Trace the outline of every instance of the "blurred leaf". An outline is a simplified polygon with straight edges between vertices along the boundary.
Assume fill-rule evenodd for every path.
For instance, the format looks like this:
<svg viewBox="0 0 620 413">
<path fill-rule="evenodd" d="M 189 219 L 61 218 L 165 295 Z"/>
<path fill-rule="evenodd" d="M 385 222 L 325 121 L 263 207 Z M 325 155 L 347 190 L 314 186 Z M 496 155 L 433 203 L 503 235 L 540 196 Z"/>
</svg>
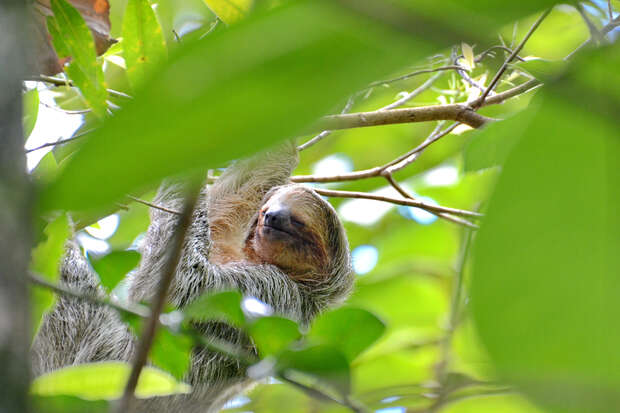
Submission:
<svg viewBox="0 0 620 413">
<path fill-rule="evenodd" d="M 351 381 L 349 368 L 349 364 L 345 355 L 335 348 L 330 346 L 323 345 L 319 345 L 299 350 L 290 350 L 283 353 L 278 357 L 276 369 L 289 378 L 287 370 L 293 370 L 310 376 L 318 380 L 322 383 L 330 386 L 330 390 L 335 390 L 342 395 L 349 395 L 351 388 Z"/>
<path fill-rule="evenodd" d="M 619 293 L 620 241 L 620 170 L 618 164 L 620 149 L 617 114 L 620 110 L 620 87 L 615 82 L 620 76 L 615 68 L 620 64 L 619 48 L 607 48 L 584 56 L 573 64 L 567 76 L 547 89 L 522 138 L 506 160 L 478 235 L 473 255 L 472 293 L 473 315 L 482 340 L 501 375 L 518 385 L 534 399 L 557 411 L 605 412 L 614 410 L 620 402 L 617 389 L 620 384 L 620 330 L 612 328 L 620 317 Z"/>
<path fill-rule="evenodd" d="M 483 129 L 479 131 L 475 131 L 473 136 L 464 151 L 464 172 L 471 172 L 502 165 L 513 148 L 518 142 L 526 129 L 530 125 L 533 115 L 537 112 L 534 108 L 539 106 L 536 103 L 532 102 L 530 110 L 522 112 L 500 122 L 495 122 L 487 126 Z"/>
<path fill-rule="evenodd" d="M 130 271 L 138 265 L 140 258 L 140 254 L 136 251 L 131 250 L 129 251 L 114 251 L 102 257 L 91 257 L 90 261 L 93 267 L 98 274 L 102 285 L 110 292 L 126 275 Z"/>
<path fill-rule="evenodd" d="M 543 413 L 525 399 L 517 395 L 501 395 L 487 395 L 463 397 L 463 399 L 450 404 L 443 409 L 442 412 L 449 413 Z"/>
<path fill-rule="evenodd" d="M 314 323 L 308 335 L 311 339 L 323 344 L 329 344 L 340 350 L 347 358 L 351 362 L 361 353 L 376 341 L 385 332 L 385 327 L 384 323 L 371 313 L 365 310 L 357 308 L 342 308 L 322 314 Z"/>
<path fill-rule="evenodd" d="M 472 71 L 475 67 L 475 58 L 472 46 L 466 43 L 462 43 L 461 48 L 462 48 L 462 52 L 466 63 L 467 63 L 467 68 Z"/>
<path fill-rule="evenodd" d="M 122 395 L 125 384 L 131 370 L 131 365 L 121 362 L 111 362 L 88 363 L 65 367 L 42 375 L 34 379 L 31 385 L 31 394 L 45 396 L 66 395 L 75 396 L 89 400 L 110 400 L 118 398 Z M 135 392 L 137 397 L 142 398 L 184 393 L 188 393 L 191 389 L 188 385 L 178 382 L 170 375 L 151 367 L 146 367 L 142 370 Z"/>
<path fill-rule="evenodd" d="M 293 342 L 297 340 L 301 337 L 297 324 L 291 320 L 283 318 L 282 317 L 261 317 L 256 320 L 249 326 L 248 331 L 254 342 L 258 350 L 261 357 L 265 357 L 270 355 L 274 355 L 285 349 Z"/>
<path fill-rule="evenodd" d="M 204 1 L 217 17 L 227 24 L 232 24 L 242 19 L 247 16 L 253 4 L 253 0 L 204 0 Z"/>
<path fill-rule="evenodd" d="M 167 51 L 165 42 L 161 28 L 150 4 L 149 0 L 130 0 L 128 1 L 123 21 L 123 54 L 127 68 L 127 75 L 134 90 L 148 79 L 146 76 L 151 74 L 153 69 L 166 58 Z"/>
<path fill-rule="evenodd" d="M 37 413 L 82 413 L 86 412 L 91 413 L 107 413 L 109 410 L 109 404 L 105 401 L 88 401 L 76 397 L 64 396 L 33 396 L 29 399 L 31 400 L 32 410 Z"/>
<path fill-rule="evenodd" d="M 421 56 L 431 49 L 426 43 L 412 41 L 344 13 L 329 2 L 315 1 L 294 3 L 248 20 L 201 42 L 184 44 L 149 85 L 101 128 L 93 133 L 63 170 L 61 176 L 41 193 L 40 204 L 43 210 L 59 208 L 78 209 L 114 202 L 125 194 L 153 183 L 165 176 L 193 169 L 217 166 L 227 160 L 248 154 L 284 138 L 296 135 L 311 122 L 327 112 L 354 90 L 411 60 L 413 52 Z M 136 158 L 147 146 L 150 154 L 136 163 Z M 91 184 L 106 181 L 105 187 Z"/>
<path fill-rule="evenodd" d="M 150 358 L 155 365 L 170 373 L 179 380 L 183 378 L 188 370 L 190 365 L 190 359 L 193 343 L 192 339 L 181 334 L 174 334 L 165 328 L 159 328 L 157 335 L 150 352 Z"/>
<path fill-rule="evenodd" d="M 108 96 L 104 83 L 101 65 L 97 62 L 95 46 L 91 32 L 79 12 L 65 0 L 51 0 L 51 7 L 54 15 L 47 18 L 48 29 L 53 38 L 53 43 L 57 53 L 61 57 L 71 57 L 71 62 L 65 71 L 69 77 L 80 90 L 94 113 L 100 117 L 104 117 L 107 107 L 106 100 Z"/>
<path fill-rule="evenodd" d="M 23 120 L 24 138 L 27 139 L 30 135 L 35 126 L 37 119 L 39 107 L 39 94 L 37 89 L 31 89 L 23 94 L 22 98 L 23 102 Z"/>
<path fill-rule="evenodd" d="M 554 61 L 537 58 L 530 58 L 525 61 L 516 63 L 518 67 L 523 69 L 533 76 L 540 80 L 547 79 L 551 79 L 558 76 L 563 71 L 566 66 L 566 62 L 562 61 Z"/>
<path fill-rule="evenodd" d="M 66 241 L 70 234 L 69 222 L 66 214 L 62 214 L 57 218 L 46 226 L 44 230 L 47 239 L 41 242 L 33 249 L 29 266 L 29 270 L 42 277 L 46 280 L 53 283 L 57 283 L 59 276 L 60 259 L 63 255 Z M 32 289 L 31 300 L 31 311 L 33 330 L 34 335 L 38 330 L 44 313 L 51 308 L 55 300 L 55 295 L 47 289 L 37 287 Z"/>
<path fill-rule="evenodd" d="M 205 293 L 185 308 L 183 311 L 186 317 L 200 321 L 216 320 L 225 321 L 237 326 L 243 325 L 245 321 L 245 317 L 241 308 L 241 294 L 236 291 L 230 291 L 228 292 L 213 293 L 209 292 Z"/>
<path fill-rule="evenodd" d="M 137 203 L 133 203 L 129 205 L 129 210 L 122 210 L 118 212 L 120 219 L 118 229 L 107 241 L 112 248 L 117 249 L 129 248 L 139 235 L 147 231 L 150 221 L 148 212 L 149 208 L 148 206 Z"/>
<path fill-rule="evenodd" d="M 52 181 L 58 173 L 58 165 L 56 159 L 51 151 L 46 154 L 41 159 L 35 168 L 31 173 L 34 181 L 38 184 L 43 184 Z"/>
</svg>

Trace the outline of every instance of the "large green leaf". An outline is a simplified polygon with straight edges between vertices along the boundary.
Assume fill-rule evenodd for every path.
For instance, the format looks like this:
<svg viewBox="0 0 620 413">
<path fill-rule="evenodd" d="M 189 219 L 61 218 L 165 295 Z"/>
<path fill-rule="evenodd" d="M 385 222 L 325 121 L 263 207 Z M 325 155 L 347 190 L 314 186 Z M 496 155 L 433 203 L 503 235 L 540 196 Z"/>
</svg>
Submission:
<svg viewBox="0 0 620 413">
<path fill-rule="evenodd" d="M 108 402 L 99 400 L 93 401 L 84 400 L 76 397 L 66 396 L 33 396 L 30 398 L 32 406 L 32 411 L 39 413 L 82 413 L 86 412 L 91 413 L 107 413 L 109 410 L 109 406 Z"/>
<path fill-rule="evenodd" d="M 306 375 L 322 384 L 328 386 L 328 391 L 335 391 L 343 395 L 349 394 L 351 390 L 351 381 L 348 361 L 344 355 L 334 347 L 326 345 L 318 345 L 299 350 L 290 350 L 283 353 L 278 357 L 276 368 L 280 373 L 289 378 L 294 377 L 295 372 Z M 304 379 L 300 378 L 298 380 L 302 381 Z"/>
<path fill-rule="evenodd" d="M 166 45 L 161 28 L 154 12 L 148 0 L 128 0 L 123 21 L 123 54 L 127 69 L 127 75 L 134 89 L 147 80 L 153 69 L 165 59 L 167 52 Z"/>
<path fill-rule="evenodd" d="M 171 333 L 168 329 L 162 328 L 158 330 L 157 335 L 150 352 L 150 358 L 155 365 L 170 373 L 177 379 L 182 379 L 185 375 L 190 365 L 191 350 L 193 345 L 193 340 L 185 335 Z"/>
<path fill-rule="evenodd" d="M 365 310 L 357 308 L 342 308 L 324 314 L 318 319 L 313 324 L 309 334 L 310 338 L 318 342 L 331 345 L 339 349 L 346 355 L 348 360 L 352 361 L 361 353 L 376 341 L 383 333 L 385 329 L 384 323 L 371 313 Z"/>
<path fill-rule="evenodd" d="M 217 17 L 227 24 L 231 24 L 236 22 L 247 16 L 253 4 L 253 0 L 204 0 L 207 5 Z"/>
<path fill-rule="evenodd" d="M 193 302 L 184 309 L 185 315 L 190 318 L 201 321 L 216 320 L 225 321 L 237 326 L 241 326 L 245 321 L 245 317 L 241 308 L 241 293 L 234 291 L 228 292 L 213 293 L 207 292 Z"/>
<path fill-rule="evenodd" d="M 618 208 L 620 204 L 620 136 L 617 118 L 620 107 L 619 75 L 616 69 L 620 63 L 620 49 L 608 48 L 599 52 L 583 56 L 564 79 L 549 87 L 521 139 L 507 159 L 476 240 L 473 265 L 472 300 L 474 317 L 483 342 L 501 375 L 517 384 L 532 397 L 559 411 L 607 412 L 615 410 L 620 403 L 620 396 L 617 390 L 620 385 L 620 330 L 615 327 L 620 317 L 620 214 Z"/>
<path fill-rule="evenodd" d="M 53 283 L 57 282 L 59 278 L 60 261 L 64 251 L 65 242 L 69 236 L 70 232 L 67 216 L 63 214 L 50 223 L 45 227 L 44 232 L 47 238 L 41 242 L 33 249 L 29 269 L 38 275 Z M 31 309 L 32 324 L 34 333 L 38 331 L 43 315 L 53 304 L 56 296 L 50 291 L 43 288 L 37 287 L 32 290 L 31 300 L 32 304 Z"/>
<path fill-rule="evenodd" d="M 130 271 L 136 267 L 140 259 L 140 254 L 136 251 L 114 251 L 102 257 L 92 257 L 90 260 L 101 281 L 101 284 L 109 290 L 112 290 L 126 275 Z"/>
<path fill-rule="evenodd" d="M 51 5 L 54 15 L 46 20 L 48 29 L 53 38 L 53 43 L 59 57 L 71 57 L 71 62 L 65 70 L 68 76 L 80 90 L 93 112 L 102 118 L 107 108 L 106 102 L 108 95 L 104 82 L 104 78 L 101 65 L 97 60 L 95 45 L 91 32 L 79 12 L 65 0 L 51 0 Z"/>
<path fill-rule="evenodd" d="M 409 61 L 430 51 L 428 42 L 405 38 L 357 16 L 352 16 L 329 2 L 298 2 L 255 17 L 200 42 L 180 46 L 179 51 L 141 93 L 88 139 L 66 166 L 56 181 L 41 192 L 40 205 L 44 210 L 57 208 L 80 209 L 111 202 L 133 190 L 155 182 L 165 176 L 187 170 L 220 165 L 224 161 L 242 156 L 272 144 L 278 140 L 297 135 L 311 122 L 331 110 L 349 94 L 372 80 L 383 76 Z M 92 184 L 106 181 L 106 186 Z"/>
<path fill-rule="evenodd" d="M 31 387 L 31 392 L 36 395 L 43 396 L 65 395 L 76 396 L 89 400 L 109 400 L 118 398 L 122 395 L 125 384 L 131 369 L 130 364 L 119 362 L 100 362 L 83 364 L 62 368 L 40 376 L 33 381 Z M 178 382 L 170 375 L 151 367 L 145 367 L 141 373 L 135 393 L 137 397 L 142 398 L 183 393 L 187 393 L 191 390 L 188 385 Z"/>
<path fill-rule="evenodd" d="M 279 317 L 261 317 L 255 321 L 248 327 L 248 331 L 261 356 L 264 357 L 277 354 L 285 349 L 292 343 L 301 337 L 297 324 L 291 320 Z"/>
</svg>

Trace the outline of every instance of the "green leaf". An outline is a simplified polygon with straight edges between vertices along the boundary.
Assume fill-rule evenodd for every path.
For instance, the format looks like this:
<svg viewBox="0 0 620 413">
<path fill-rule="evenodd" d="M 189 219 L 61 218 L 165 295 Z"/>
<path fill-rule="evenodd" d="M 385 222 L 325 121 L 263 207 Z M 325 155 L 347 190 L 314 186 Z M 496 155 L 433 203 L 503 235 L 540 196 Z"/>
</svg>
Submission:
<svg viewBox="0 0 620 413">
<path fill-rule="evenodd" d="M 617 118 L 620 108 L 620 88 L 617 84 L 620 55 L 618 48 L 608 48 L 581 57 L 562 80 L 548 86 L 521 139 L 506 160 L 475 242 L 471 291 L 473 313 L 477 329 L 497 370 L 504 379 L 515 383 L 533 399 L 544 404 L 547 410 L 600 412 L 613 411 L 620 403 L 617 389 L 620 384 L 620 330 L 613 328 L 620 317 L 619 284 L 620 252 L 620 168 L 620 135 Z"/>
<path fill-rule="evenodd" d="M 532 115 L 536 113 L 533 108 L 538 106 L 534 101 L 530 105 L 532 109 L 518 114 L 512 117 L 499 122 L 495 122 L 476 132 L 467 145 L 464 151 L 464 172 L 471 172 L 502 165 L 514 146 L 516 145 L 531 121 Z"/>
<path fill-rule="evenodd" d="M 102 257 L 92 257 L 90 260 L 93 267 L 98 274 L 102 285 L 110 291 L 125 277 L 127 273 L 133 269 L 138 265 L 140 258 L 140 254 L 136 251 L 131 250 L 129 251 L 114 251 Z"/>
<path fill-rule="evenodd" d="M 70 234 L 69 222 L 67 216 L 63 214 L 50 223 L 45 227 L 44 232 L 47 238 L 41 242 L 33 249 L 29 269 L 46 280 L 53 283 L 57 283 L 59 276 L 60 261 L 65 249 L 65 243 Z M 36 334 L 40 326 L 43 314 L 51 308 L 55 301 L 55 295 L 47 289 L 37 287 L 32 289 L 31 300 L 31 311 L 33 330 L 33 334 Z"/>
<path fill-rule="evenodd" d="M 88 401 L 76 397 L 66 396 L 32 396 L 30 399 L 32 407 L 32 411 L 39 413 L 82 413 L 86 412 L 91 413 L 107 413 L 110 407 L 107 401 Z"/>
<path fill-rule="evenodd" d="M 157 335 L 150 352 L 150 357 L 153 363 L 158 367 L 170 373 L 177 379 L 182 379 L 185 375 L 190 365 L 190 357 L 193 344 L 193 340 L 185 335 L 171 333 L 168 329 L 162 328 L 158 330 Z"/>
<path fill-rule="evenodd" d="M 324 345 L 319 345 L 300 350 L 290 350 L 283 353 L 279 356 L 276 365 L 276 369 L 286 377 L 290 377 L 297 372 L 319 381 L 323 385 L 328 385 L 331 390 L 335 390 L 341 395 L 349 395 L 351 388 L 351 381 L 349 364 L 346 357 L 337 349 L 333 347 Z"/>
<path fill-rule="evenodd" d="M 220 20 L 229 25 L 234 23 L 246 17 L 250 11 L 254 0 L 203 0 L 206 4 Z"/>
<path fill-rule="evenodd" d="M 222 162 L 254 152 L 284 138 L 297 135 L 320 116 L 330 112 L 355 90 L 430 51 L 428 40 L 417 41 L 389 31 L 358 16 L 345 13 L 330 1 L 294 2 L 265 14 L 259 14 L 241 24 L 196 43 L 182 44 L 166 65 L 136 97 L 85 140 L 78 153 L 69 160 L 57 180 L 43 190 L 39 199 L 42 210 L 61 208 L 82 209 L 117 201 L 125 194 L 155 183 L 165 176 L 191 170 L 220 166 Z M 140 156 L 140 163 L 134 160 L 149 147 L 149 156 Z M 92 182 L 106 182 L 106 185 L 93 185 Z"/>
<path fill-rule="evenodd" d="M 279 317 L 263 317 L 259 318 L 249 326 L 248 331 L 258 349 L 260 356 L 264 357 L 277 354 L 285 349 L 292 343 L 301 337 L 297 324 L 291 320 Z"/>
<path fill-rule="evenodd" d="M 24 138 L 28 138 L 32 132 L 35 126 L 37 119 L 39 107 L 39 94 L 37 89 L 31 89 L 23 94 L 22 98 L 23 106 L 23 120 Z"/>
<path fill-rule="evenodd" d="M 65 71 L 69 77 L 80 90 L 88 104 L 96 115 L 104 117 L 107 107 L 106 102 L 108 95 L 104 82 L 104 78 L 101 65 L 97 60 L 94 41 L 90 30 L 77 10 L 65 0 L 51 0 L 51 6 L 54 16 L 47 19 L 48 27 L 53 39 L 54 47 L 59 57 L 71 57 L 71 62 Z"/>
<path fill-rule="evenodd" d="M 360 354 L 374 343 L 385 332 L 385 327 L 384 323 L 371 313 L 365 310 L 357 308 L 341 308 L 323 314 L 314 322 L 308 335 L 310 339 L 317 342 L 331 345 L 340 350 L 347 358 L 351 362 Z"/>
<path fill-rule="evenodd" d="M 110 400 L 120 398 L 131 370 L 130 364 L 119 362 L 102 362 L 81 364 L 62 368 L 40 376 L 33 380 L 31 387 L 31 393 L 35 395 L 44 396 L 67 395 L 80 397 L 89 400 Z M 137 397 L 143 398 L 185 393 L 189 393 L 191 388 L 186 384 L 178 382 L 170 375 L 152 367 L 145 367 L 141 373 L 135 393 Z"/>
<path fill-rule="evenodd" d="M 47 183 L 53 180 L 58 172 L 58 165 L 56 159 L 51 151 L 46 154 L 41 159 L 35 168 L 32 172 L 33 180 L 38 184 L 42 184 Z"/>
<path fill-rule="evenodd" d="M 210 293 L 204 294 L 189 305 L 183 311 L 187 317 L 201 321 L 214 320 L 219 320 L 228 322 L 235 326 L 239 326 L 243 325 L 245 321 L 245 317 L 241 308 L 241 294 L 236 291 L 228 291 L 230 292 Z"/>
<path fill-rule="evenodd" d="M 123 54 L 127 69 L 127 75 L 134 90 L 146 81 L 152 70 L 166 58 L 167 52 L 165 40 L 161 28 L 154 12 L 148 0 L 128 0 L 123 20 Z"/>
</svg>

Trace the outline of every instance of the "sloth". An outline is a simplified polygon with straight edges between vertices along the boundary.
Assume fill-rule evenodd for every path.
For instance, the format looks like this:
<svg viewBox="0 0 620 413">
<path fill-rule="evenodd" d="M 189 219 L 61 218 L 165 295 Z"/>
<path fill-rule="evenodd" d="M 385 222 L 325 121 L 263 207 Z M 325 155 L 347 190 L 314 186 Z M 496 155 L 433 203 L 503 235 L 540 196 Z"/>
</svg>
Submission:
<svg viewBox="0 0 620 413">
<path fill-rule="evenodd" d="M 182 309 L 204 293 L 237 290 L 268 305 L 274 314 L 290 318 L 305 328 L 322 310 L 340 304 L 352 290 L 353 280 L 348 243 L 343 227 L 334 209 L 311 188 L 287 182 L 297 163 L 297 152 L 291 143 L 276 150 L 235 163 L 226 170 L 211 187 L 204 187 L 197 202 L 167 299 L 173 306 Z M 32 347 L 33 372 L 37 375 L 68 365 L 105 360 L 131 360 L 136 340 L 112 309 L 61 296 L 54 310 L 46 316 Z M 132 411 L 170 411 L 205 412 L 218 411 L 226 401 L 253 383 L 246 373 L 246 366 L 231 357 L 195 346 L 186 379 L 192 386 L 192 394 L 161 397 L 133 401 Z M 141 248 L 142 258 L 138 269 L 130 278 L 129 296 L 133 302 L 148 301 L 155 296 L 161 273 L 169 256 L 169 244 L 179 216 L 159 209 L 151 209 L 151 222 Z M 102 294 L 96 277 L 74 243 L 70 242 L 61 269 L 62 283 L 90 294 Z M 213 321 L 197 324 L 197 328 L 208 337 L 215 337 L 256 353 L 251 341 L 243 332 L 222 322 Z M 153 203 L 179 211 L 183 202 L 183 184 L 167 182 L 162 185 Z"/>
</svg>

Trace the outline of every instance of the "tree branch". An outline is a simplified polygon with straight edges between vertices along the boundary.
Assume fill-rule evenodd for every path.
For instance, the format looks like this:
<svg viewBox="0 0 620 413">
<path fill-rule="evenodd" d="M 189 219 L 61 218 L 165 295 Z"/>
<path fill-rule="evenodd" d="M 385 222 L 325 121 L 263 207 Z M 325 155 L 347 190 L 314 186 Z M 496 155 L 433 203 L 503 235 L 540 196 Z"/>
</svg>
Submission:
<svg viewBox="0 0 620 413">
<path fill-rule="evenodd" d="M 42 82 L 52 84 L 56 86 L 66 86 L 73 87 L 74 85 L 72 81 L 67 79 L 58 78 L 42 75 L 37 76 L 33 76 L 27 77 L 23 80 Z M 132 99 L 132 96 L 131 96 L 122 92 L 111 89 L 107 89 L 108 93 L 112 96 L 126 98 Z"/>
<path fill-rule="evenodd" d="M 318 188 L 313 189 L 319 194 L 330 197 L 365 199 L 380 201 L 401 205 L 415 207 L 423 209 L 436 215 L 440 213 L 446 213 L 454 215 L 476 218 L 482 217 L 483 215 L 479 213 L 465 210 L 439 206 L 435 205 L 427 204 L 423 202 L 415 200 L 394 198 L 361 192 L 348 191 L 330 190 Z"/>
<path fill-rule="evenodd" d="M 174 276 L 181 254 L 186 233 L 191 221 L 192 216 L 198 195 L 198 190 L 196 185 L 192 185 L 184 204 L 183 211 L 180 217 L 171 241 L 170 253 L 161 274 L 161 278 L 157 292 L 151 304 L 151 313 L 145 324 L 144 329 L 138 342 L 130 375 L 127 381 L 123 395 L 118 404 L 117 408 L 117 412 L 122 413 L 127 411 L 134 396 L 135 389 L 141 372 L 146 363 L 149 351 L 153 341 L 159 322 L 159 316 L 163 309 L 167 296 L 168 290 Z"/>
<path fill-rule="evenodd" d="M 504 62 L 486 89 L 477 101 L 478 105 L 477 106 L 471 105 L 473 109 L 474 108 L 481 107 L 489 93 L 495 88 L 499 81 L 501 77 L 507 68 L 509 63 L 513 60 L 523 48 L 531 36 L 540 25 L 544 19 L 548 16 L 552 9 L 550 8 L 543 13 L 536 21 L 529 30 L 521 42 L 513 51 Z"/>
<path fill-rule="evenodd" d="M 318 123 L 315 128 L 319 130 L 331 130 L 394 124 L 422 122 L 444 120 L 452 120 L 461 122 L 475 128 L 479 128 L 490 122 L 496 120 L 478 114 L 469 106 L 462 104 L 450 104 L 446 105 L 441 105 L 387 110 L 385 111 L 363 112 L 350 114 L 334 115 L 325 116 Z"/>
</svg>

